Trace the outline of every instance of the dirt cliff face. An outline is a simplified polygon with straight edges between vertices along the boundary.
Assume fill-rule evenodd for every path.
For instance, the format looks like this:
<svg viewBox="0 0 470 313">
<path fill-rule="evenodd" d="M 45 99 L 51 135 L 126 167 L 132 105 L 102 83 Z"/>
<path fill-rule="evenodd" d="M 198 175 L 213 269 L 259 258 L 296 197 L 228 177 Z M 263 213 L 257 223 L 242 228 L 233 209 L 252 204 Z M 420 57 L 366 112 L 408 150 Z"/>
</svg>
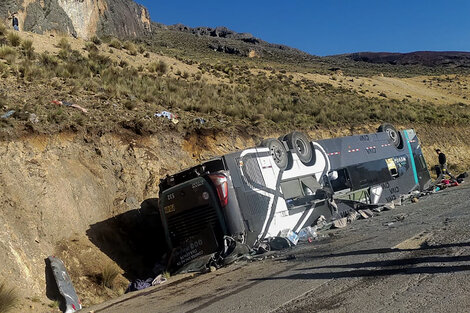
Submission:
<svg viewBox="0 0 470 313">
<path fill-rule="evenodd" d="M 88 38 L 96 34 L 101 35 L 109 35 L 121 37 L 132 37 L 141 36 L 151 31 L 151 25 L 148 10 L 142 6 L 130 0 L 119 0 L 115 1 L 107 0 L 9 0 L 0 2 L 0 20 L 8 21 L 12 13 L 16 13 L 19 18 L 21 30 L 39 33 L 50 32 L 66 33 L 83 38 Z"/>
</svg>

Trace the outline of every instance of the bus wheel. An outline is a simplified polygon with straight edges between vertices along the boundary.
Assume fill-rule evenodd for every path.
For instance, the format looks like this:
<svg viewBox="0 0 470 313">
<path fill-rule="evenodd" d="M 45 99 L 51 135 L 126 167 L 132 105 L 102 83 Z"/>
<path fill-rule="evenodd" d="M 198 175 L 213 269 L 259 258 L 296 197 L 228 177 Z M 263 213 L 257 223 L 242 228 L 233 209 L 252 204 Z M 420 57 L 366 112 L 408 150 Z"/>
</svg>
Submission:
<svg viewBox="0 0 470 313">
<path fill-rule="evenodd" d="M 262 141 L 260 145 L 261 146 L 269 148 L 271 154 L 276 164 L 281 170 L 285 170 L 287 168 L 288 164 L 288 157 L 287 152 L 283 144 L 278 140 L 273 138 L 269 138 Z"/>
<path fill-rule="evenodd" d="M 393 125 L 386 123 L 384 123 L 378 127 L 378 132 L 386 132 L 388 136 L 392 141 L 396 148 L 400 149 L 403 148 L 403 140 L 400 133 L 395 129 Z"/>
<path fill-rule="evenodd" d="M 294 151 L 302 162 L 302 163 L 307 164 L 311 164 L 314 154 L 311 143 L 308 137 L 304 133 L 294 131 L 284 136 L 283 140 L 287 143 L 288 147 Z"/>
</svg>

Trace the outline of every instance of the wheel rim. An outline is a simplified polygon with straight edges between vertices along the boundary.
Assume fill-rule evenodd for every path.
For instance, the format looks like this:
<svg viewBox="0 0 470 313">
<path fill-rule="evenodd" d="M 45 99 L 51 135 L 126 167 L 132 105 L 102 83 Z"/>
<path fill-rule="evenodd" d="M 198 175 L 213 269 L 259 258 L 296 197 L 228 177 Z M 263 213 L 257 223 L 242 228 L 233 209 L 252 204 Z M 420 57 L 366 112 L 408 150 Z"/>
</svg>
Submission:
<svg viewBox="0 0 470 313">
<path fill-rule="evenodd" d="M 282 156 L 282 150 L 277 147 L 273 147 L 270 149 L 271 153 L 271 154 L 274 160 L 277 164 L 280 163 Z"/>
<path fill-rule="evenodd" d="M 393 142 L 397 142 L 398 138 L 398 134 L 392 129 L 387 129 L 386 131 L 388 135 L 392 140 Z"/>
<path fill-rule="evenodd" d="M 296 148 L 299 153 L 303 155 L 304 155 L 306 151 L 306 147 L 303 141 L 301 140 L 296 140 Z"/>
</svg>

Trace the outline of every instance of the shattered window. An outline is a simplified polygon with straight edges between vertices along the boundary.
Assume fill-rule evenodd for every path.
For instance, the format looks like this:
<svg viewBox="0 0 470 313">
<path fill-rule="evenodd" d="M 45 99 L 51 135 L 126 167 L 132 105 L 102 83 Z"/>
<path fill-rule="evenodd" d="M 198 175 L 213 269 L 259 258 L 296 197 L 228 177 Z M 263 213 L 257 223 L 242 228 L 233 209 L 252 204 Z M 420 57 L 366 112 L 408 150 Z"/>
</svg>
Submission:
<svg viewBox="0 0 470 313">
<path fill-rule="evenodd" d="M 286 181 L 281 182 L 281 189 L 288 208 L 296 206 L 303 205 L 316 198 L 316 191 L 322 187 L 320 185 L 314 176 L 306 176 L 302 177 L 293 179 Z"/>
</svg>

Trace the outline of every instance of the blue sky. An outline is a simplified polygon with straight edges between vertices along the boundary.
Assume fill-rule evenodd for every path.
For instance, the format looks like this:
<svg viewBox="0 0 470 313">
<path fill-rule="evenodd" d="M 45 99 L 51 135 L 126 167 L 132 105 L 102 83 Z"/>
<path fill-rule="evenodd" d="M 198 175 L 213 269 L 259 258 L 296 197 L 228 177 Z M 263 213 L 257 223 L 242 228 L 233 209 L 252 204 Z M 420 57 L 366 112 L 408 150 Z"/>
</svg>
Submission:
<svg viewBox="0 0 470 313">
<path fill-rule="evenodd" d="M 354 1 L 338 0 L 301 0 L 270 1 L 258 0 L 247 1 L 243 0 L 233 1 L 165 1 L 137 0 L 149 9 L 153 21 L 168 24 L 181 23 L 192 27 L 201 26 L 225 26 L 238 32 L 248 32 L 266 41 L 288 45 L 316 55 L 328 55 L 364 51 L 406 52 L 423 50 L 446 51 L 470 51 L 470 1 L 464 0 L 420 0 L 358 0 Z"/>
</svg>

